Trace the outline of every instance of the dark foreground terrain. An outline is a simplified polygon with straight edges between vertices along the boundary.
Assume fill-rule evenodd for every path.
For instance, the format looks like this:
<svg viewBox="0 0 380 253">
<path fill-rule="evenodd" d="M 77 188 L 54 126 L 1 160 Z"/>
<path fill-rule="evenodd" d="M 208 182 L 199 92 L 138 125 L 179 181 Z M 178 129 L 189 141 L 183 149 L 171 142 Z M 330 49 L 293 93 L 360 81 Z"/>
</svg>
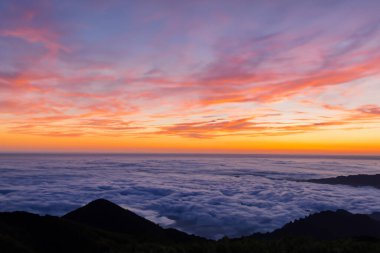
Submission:
<svg viewBox="0 0 380 253">
<path fill-rule="evenodd" d="M 380 221 L 375 219 L 378 214 L 370 215 L 352 214 L 343 210 L 321 212 L 287 224 L 282 228 L 270 233 L 253 235 L 237 239 L 225 239 L 214 241 L 187 234 L 175 229 L 165 229 L 141 217 L 106 200 L 99 199 L 61 217 L 47 216 L 41 216 L 24 212 L 0 213 L 0 253 L 38 252 L 45 253 L 64 253 L 131 252 L 192 252 L 196 253 L 209 252 L 224 252 L 228 253 L 249 252 L 371 252 L 380 252 Z"/>
</svg>

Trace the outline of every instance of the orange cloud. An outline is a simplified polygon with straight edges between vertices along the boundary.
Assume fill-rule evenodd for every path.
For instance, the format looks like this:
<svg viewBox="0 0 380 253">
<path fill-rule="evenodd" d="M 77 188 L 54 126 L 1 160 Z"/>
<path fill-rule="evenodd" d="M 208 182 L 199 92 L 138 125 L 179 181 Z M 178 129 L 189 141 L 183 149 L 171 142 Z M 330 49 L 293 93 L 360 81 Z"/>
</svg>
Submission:
<svg viewBox="0 0 380 253">
<path fill-rule="evenodd" d="M 240 79 L 238 85 L 246 84 L 249 87 L 243 88 L 237 88 L 234 90 L 225 89 L 213 90 L 210 95 L 203 96 L 201 100 L 202 104 L 207 105 L 230 102 L 245 102 L 249 101 L 264 102 L 271 102 L 285 99 L 297 94 L 303 90 L 338 85 L 348 83 L 359 79 L 365 77 L 380 73 L 380 58 L 376 57 L 367 62 L 366 62 L 341 69 L 331 70 L 323 70 L 318 73 L 309 75 L 308 77 L 294 79 L 284 82 L 278 82 L 274 79 L 267 79 L 264 75 L 263 80 L 267 80 L 268 84 L 254 85 L 250 85 L 251 81 L 250 76 L 245 79 Z M 230 82 L 230 85 L 237 85 L 231 80 L 217 80 L 212 83 L 213 86 Z M 204 86 L 207 87 L 207 82 Z"/>
<path fill-rule="evenodd" d="M 65 137 L 75 142 L 75 138 L 102 136 L 141 138 L 157 138 L 157 146 L 174 137 L 176 145 L 186 137 L 186 141 L 209 140 L 209 146 L 226 137 L 231 138 L 286 136 L 304 133 L 309 134 L 332 129 L 340 131 L 369 130 L 378 127 L 380 109 L 375 97 L 380 69 L 379 25 L 376 15 L 368 19 L 353 9 L 347 24 L 336 26 L 343 17 L 347 17 L 346 8 L 339 7 L 327 21 L 318 15 L 301 19 L 268 10 L 276 22 L 269 26 L 249 10 L 243 22 L 233 15 L 223 21 L 226 26 L 214 25 L 210 16 L 192 17 L 205 12 L 201 11 L 190 12 L 180 7 L 175 14 L 163 4 L 156 6 L 161 12 L 145 10 L 147 15 L 120 15 L 120 10 L 127 12 L 132 9 L 120 2 L 115 6 L 107 6 L 107 12 L 102 12 L 103 19 L 98 19 L 100 10 L 85 2 L 76 4 L 76 9 L 41 1 L 20 4 L 13 2 L 1 6 L 0 43 L 4 49 L 0 53 L 0 135 L 20 134 L 26 136 Z M 346 93 L 343 100 L 338 98 L 343 89 Z M 347 134 L 346 140 L 357 140 Z M 354 85 L 364 94 L 357 94 Z M 291 141 L 298 136 L 290 136 Z"/>
<path fill-rule="evenodd" d="M 377 123 L 380 118 L 380 107 L 373 105 L 367 105 L 354 110 L 350 110 L 350 114 L 340 116 L 335 119 L 327 121 L 310 123 L 296 122 L 290 122 L 286 123 L 280 122 L 264 122 L 254 121 L 254 118 L 245 118 L 227 121 L 206 121 L 200 122 L 182 123 L 169 126 L 161 127 L 161 130 L 155 134 L 176 135 L 194 138 L 210 138 L 228 135 L 257 136 L 282 136 L 323 130 L 338 126 L 349 126 L 353 124 Z M 346 127 L 345 130 L 351 130 L 362 129 L 362 127 L 356 127 Z"/>
</svg>

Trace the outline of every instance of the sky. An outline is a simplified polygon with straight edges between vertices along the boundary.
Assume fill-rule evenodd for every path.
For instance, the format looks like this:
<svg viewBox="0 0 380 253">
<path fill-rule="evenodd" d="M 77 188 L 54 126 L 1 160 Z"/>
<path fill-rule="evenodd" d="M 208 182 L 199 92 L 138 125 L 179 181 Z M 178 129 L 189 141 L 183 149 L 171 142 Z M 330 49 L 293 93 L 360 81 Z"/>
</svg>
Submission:
<svg viewBox="0 0 380 253">
<path fill-rule="evenodd" d="M 0 152 L 163 152 L 218 153 L 305 153 L 380 154 L 380 19 L 379 14 L 380 2 L 376 0 L 264 1 L 212 1 L 165 1 L 117 1 L 40 1 L 2 0 L 0 6 Z"/>
</svg>

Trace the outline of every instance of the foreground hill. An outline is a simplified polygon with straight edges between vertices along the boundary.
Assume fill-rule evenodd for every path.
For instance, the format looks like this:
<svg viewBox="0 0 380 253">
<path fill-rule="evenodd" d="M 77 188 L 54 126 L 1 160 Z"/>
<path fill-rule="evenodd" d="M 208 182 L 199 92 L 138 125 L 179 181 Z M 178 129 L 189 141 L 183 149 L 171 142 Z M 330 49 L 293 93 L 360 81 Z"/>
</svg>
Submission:
<svg viewBox="0 0 380 253">
<path fill-rule="evenodd" d="M 332 178 L 314 179 L 307 180 L 307 182 L 317 183 L 324 184 L 329 184 L 338 185 L 336 184 L 347 185 L 356 187 L 363 186 L 369 186 L 374 187 L 380 189 L 380 174 L 372 175 L 367 175 L 362 174 L 358 175 L 340 176 Z"/>
<path fill-rule="evenodd" d="M 86 205 L 63 216 L 63 218 L 92 227 L 104 230 L 110 232 L 120 233 L 132 236 L 137 239 L 152 240 L 158 240 L 182 242 L 198 239 L 202 239 L 200 237 L 192 236 L 175 229 L 163 229 L 158 225 L 128 210 L 124 209 L 117 205 L 105 199 L 99 199 L 94 201 L 93 201 Z"/>
<path fill-rule="evenodd" d="M 359 237 L 371 237 L 380 239 L 380 222 L 367 215 L 359 214 L 353 214 L 344 210 L 339 210 L 335 211 L 323 211 L 295 221 L 287 224 L 283 227 L 269 234 L 276 238 L 280 237 L 295 236 L 306 236 L 318 239 L 337 239 Z"/>
<path fill-rule="evenodd" d="M 263 235 L 258 234 L 238 239 L 223 239 L 219 241 L 212 241 L 189 235 L 174 229 L 165 229 L 137 215 L 106 200 L 96 200 L 61 217 L 47 216 L 41 216 L 24 212 L 0 213 L 0 252 L 9 253 L 19 253 L 23 252 L 38 253 L 66 253 L 135 252 L 194 252 L 198 253 L 207 252 L 344 252 L 380 252 L 380 223 L 366 215 L 356 215 L 342 210 L 335 212 L 322 212 L 288 224 L 276 231 Z"/>
<path fill-rule="evenodd" d="M 371 218 L 380 222 L 380 212 L 376 212 L 374 213 L 369 215 Z"/>
<path fill-rule="evenodd" d="M 73 223 L 62 219 L 58 217 L 46 216 L 41 216 L 24 212 L 15 212 L 11 213 L 0 213 L 0 252 L 8 253 L 19 252 L 71 252 L 108 252 L 108 249 L 120 249 L 122 245 L 118 242 L 122 239 L 103 231 L 97 230 L 78 224 Z M 127 238 L 122 238 L 125 244 L 131 243 Z"/>
</svg>

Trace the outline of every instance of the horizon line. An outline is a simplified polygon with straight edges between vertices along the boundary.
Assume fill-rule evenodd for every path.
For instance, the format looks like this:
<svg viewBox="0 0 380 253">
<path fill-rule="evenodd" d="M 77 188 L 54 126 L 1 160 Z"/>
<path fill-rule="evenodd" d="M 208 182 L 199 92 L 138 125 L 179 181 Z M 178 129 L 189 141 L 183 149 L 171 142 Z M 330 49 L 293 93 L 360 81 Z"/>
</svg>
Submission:
<svg viewBox="0 0 380 253">
<path fill-rule="evenodd" d="M 202 153 L 192 152 L 115 152 L 93 151 L 89 152 L 75 151 L 71 152 L 55 151 L 35 151 L 37 152 L 29 151 L 0 151 L 0 155 L 164 155 L 172 155 L 195 156 L 257 156 L 267 156 L 290 157 L 329 157 L 356 158 L 354 157 L 363 158 L 373 158 L 380 159 L 380 154 L 366 154 L 358 153 L 360 154 L 339 153 L 335 154 L 315 153 L 231 153 L 225 152 L 218 153 L 206 152 Z"/>
</svg>

